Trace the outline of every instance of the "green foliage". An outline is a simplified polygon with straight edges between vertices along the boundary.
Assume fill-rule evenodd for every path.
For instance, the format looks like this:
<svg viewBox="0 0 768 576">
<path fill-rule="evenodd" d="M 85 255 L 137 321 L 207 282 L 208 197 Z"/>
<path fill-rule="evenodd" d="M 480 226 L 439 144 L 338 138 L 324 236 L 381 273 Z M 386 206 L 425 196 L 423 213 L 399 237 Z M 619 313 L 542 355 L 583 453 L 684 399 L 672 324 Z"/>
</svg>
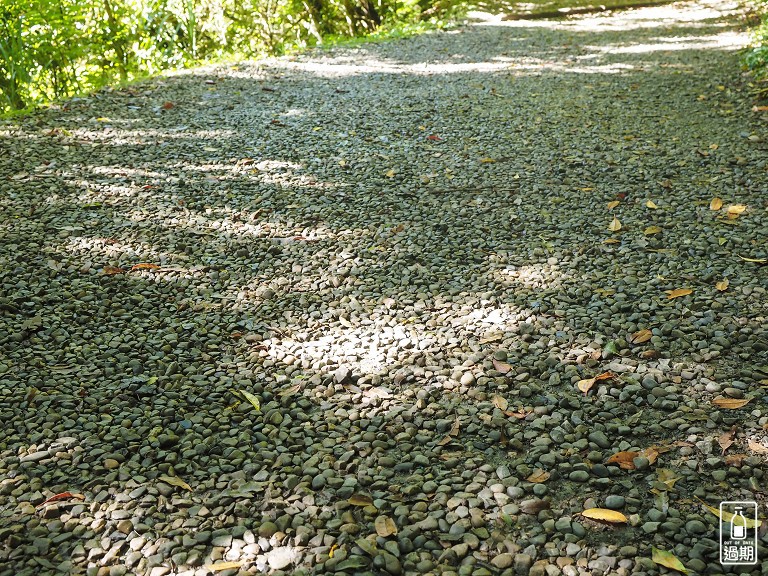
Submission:
<svg viewBox="0 0 768 576">
<path fill-rule="evenodd" d="M 0 113 L 86 92 L 117 81 L 126 81 L 164 70 L 192 65 L 200 61 L 237 56 L 251 57 L 267 54 L 279 54 L 289 50 L 320 44 L 328 39 L 349 38 L 383 31 L 383 35 L 416 29 L 426 20 L 437 21 L 450 16 L 463 0 L 0 0 Z"/>
<path fill-rule="evenodd" d="M 756 14 L 760 19 L 760 23 L 752 30 L 752 43 L 750 48 L 748 48 L 744 55 L 744 61 L 747 67 L 756 72 L 757 76 L 761 78 L 768 78 L 768 0 L 760 0 L 755 3 L 754 7 Z"/>
</svg>

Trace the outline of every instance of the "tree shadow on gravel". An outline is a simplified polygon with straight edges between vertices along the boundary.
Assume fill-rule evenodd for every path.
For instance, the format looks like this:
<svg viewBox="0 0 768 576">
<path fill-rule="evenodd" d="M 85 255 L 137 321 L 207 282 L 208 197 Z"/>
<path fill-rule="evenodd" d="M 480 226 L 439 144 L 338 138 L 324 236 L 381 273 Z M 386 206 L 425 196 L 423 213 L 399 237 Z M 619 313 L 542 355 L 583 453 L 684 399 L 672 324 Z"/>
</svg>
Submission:
<svg viewBox="0 0 768 576">
<path fill-rule="evenodd" d="M 762 416 L 710 410 L 711 383 L 740 379 L 754 387 L 765 359 L 765 271 L 737 257 L 764 257 L 757 214 L 729 223 L 709 211 L 709 199 L 718 193 L 758 211 L 766 179 L 757 147 L 746 137 L 734 57 L 711 38 L 722 29 L 703 17 L 685 26 L 659 30 L 638 19 L 630 42 L 619 29 L 622 17 L 478 28 L 387 44 L 186 73 L 159 82 L 98 95 L 22 121 L 2 136 L 13 160 L 0 160 L 4 183 L 0 276 L 2 283 L 0 415 L 8 424 L 0 455 L 8 506 L 1 511 L 0 532 L 10 566 L 0 575 L 41 573 L 60 563 L 76 574 L 91 566 L 121 565 L 138 572 L 160 564 L 180 573 L 217 560 L 244 560 L 264 569 L 298 565 L 329 572 L 350 557 L 368 567 L 361 538 L 373 534 L 377 515 L 392 517 L 401 530 L 399 553 L 407 571 L 421 562 L 455 564 L 464 541 L 464 561 L 487 567 L 499 552 L 542 551 L 545 521 L 566 519 L 570 530 L 587 498 L 627 495 L 627 513 L 665 506 L 646 493 L 655 476 L 603 466 L 607 454 L 695 438 L 697 450 L 664 452 L 659 462 L 678 471 L 694 461 L 701 475 L 716 467 L 712 440 L 736 423 L 754 433 Z M 748 482 L 765 463 L 750 461 L 746 469 L 731 463 L 727 489 L 708 478 L 702 498 L 755 497 Z M 681 501 L 700 487 L 699 476 L 682 474 L 667 504 L 693 519 L 699 512 Z M 574 382 L 610 370 L 619 376 L 584 396 Z M 87 499 L 33 509 L 51 493 L 82 490 Z M 630 347 L 629 333 L 653 327 L 654 340 Z M 725 275 L 738 290 L 719 297 L 711 286 Z M 669 301 L 663 291 L 694 287 L 691 297 Z M 605 539 L 615 544 L 628 534 L 656 543 L 633 527 Z M 679 531 L 679 555 L 687 560 L 692 536 Z M 551 475 L 543 491 L 530 478 L 538 468 Z M 258 395 L 262 409 L 257 413 L 240 390 Z M 616 235 L 606 230 L 614 213 L 624 226 Z M 521 503 L 544 496 L 551 510 Z M 160 480 L 178 475 L 193 491 Z M 639 357 L 653 348 L 661 359 Z M 664 234 L 643 234 L 653 224 Z M 61 436 L 71 438 L 47 454 Z"/>
</svg>

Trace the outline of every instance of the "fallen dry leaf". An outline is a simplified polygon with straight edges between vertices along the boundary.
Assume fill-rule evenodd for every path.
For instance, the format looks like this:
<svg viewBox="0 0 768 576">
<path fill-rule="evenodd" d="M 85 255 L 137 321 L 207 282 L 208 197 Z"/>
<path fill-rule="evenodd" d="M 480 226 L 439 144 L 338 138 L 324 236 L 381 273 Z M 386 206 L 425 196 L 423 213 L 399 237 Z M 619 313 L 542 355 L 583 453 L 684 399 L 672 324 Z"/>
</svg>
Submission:
<svg viewBox="0 0 768 576">
<path fill-rule="evenodd" d="M 613 238 L 610 238 L 603 240 L 602 244 L 615 244 L 621 242 L 617 239 Z"/>
<path fill-rule="evenodd" d="M 650 340 L 652 336 L 652 332 L 647 329 L 643 329 L 630 335 L 629 342 L 632 344 L 640 344 L 646 342 Z"/>
<path fill-rule="evenodd" d="M 620 468 L 627 470 L 633 470 L 636 468 L 633 462 L 634 458 L 639 457 L 641 453 L 634 451 L 622 451 L 614 454 L 606 460 L 605 464 L 618 464 Z"/>
<path fill-rule="evenodd" d="M 721 408 L 728 409 L 737 409 L 741 408 L 750 402 L 753 398 L 734 399 L 736 398 L 717 398 L 712 401 L 712 403 Z"/>
<path fill-rule="evenodd" d="M 657 226 L 649 226 L 644 230 L 644 234 L 647 235 L 653 235 L 662 232 L 661 228 Z"/>
<path fill-rule="evenodd" d="M 673 488 L 676 482 L 682 478 L 676 475 L 675 472 L 669 469 L 660 468 L 656 471 L 658 480 L 669 488 Z"/>
<path fill-rule="evenodd" d="M 581 515 L 588 518 L 612 523 L 625 523 L 628 521 L 626 516 L 620 512 L 614 510 L 599 508 L 591 508 L 583 511 Z"/>
<path fill-rule="evenodd" d="M 398 532 L 397 526 L 392 518 L 382 515 L 380 515 L 375 519 L 374 524 L 375 529 L 377 534 L 382 537 L 386 537 L 397 534 Z"/>
<path fill-rule="evenodd" d="M 518 411 L 505 411 L 504 414 L 509 417 L 519 419 L 524 419 L 531 413 L 522 409 Z"/>
<path fill-rule="evenodd" d="M 646 203 L 645 206 L 650 209 L 657 209 L 658 207 L 653 201 L 649 199 Z"/>
<path fill-rule="evenodd" d="M 640 352 L 639 356 L 644 359 L 654 359 L 659 357 L 660 353 L 656 350 L 650 349 L 652 350 L 647 350 Z"/>
<path fill-rule="evenodd" d="M 50 503 L 62 500 L 68 499 L 85 500 L 85 495 L 78 493 L 73 493 L 68 491 L 66 492 L 62 492 L 50 497 L 43 502 L 37 505 L 36 508 L 42 507 Z"/>
<path fill-rule="evenodd" d="M 244 565 L 244 561 L 227 561 L 225 562 L 218 562 L 211 564 L 206 564 L 205 567 L 207 569 L 214 572 L 227 570 L 239 568 Z"/>
<path fill-rule="evenodd" d="M 692 293 L 692 289 L 677 289 L 673 290 L 669 290 L 665 291 L 668 299 L 672 299 L 688 295 Z"/>
<path fill-rule="evenodd" d="M 170 110 L 170 109 L 174 108 L 175 104 L 173 102 L 169 101 L 165 101 L 162 105 L 162 108 L 166 110 Z"/>
<path fill-rule="evenodd" d="M 748 439 L 748 445 L 749 449 L 759 454 L 764 454 L 762 455 L 768 454 L 768 448 L 762 444 L 751 439 Z"/>
<path fill-rule="evenodd" d="M 648 460 L 650 464 L 654 464 L 658 458 L 660 451 L 655 447 L 650 447 L 645 449 L 640 452 L 640 456 L 644 457 Z"/>
<path fill-rule="evenodd" d="M 727 431 L 720 435 L 718 439 L 718 443 L 722 450 L 722 455 L 724 455 L 727 449 L 735 443 L 736 426 L 732 426 L 731 430 Z"/>
<path fill-rule="evenodd" d="M 723 203 L 722 199 L 718 197 L 714 197 L 710 202 L 709 206 L 710 210 L 717 211 L 721 209 L 723 205 Z"/>
<path fill-rule="evenodd" d="M 550 478 L 550 473 L 544 470 L 540 469 L 535 469 L 525 480 L 532 483 L 540 483 L 544 482 Z"/>
<path fill-rule="evenodd" d="M 748 206 L 741 204 L 728 205 L 727 212 L 730 215 L 739 215 L 746 211 L 747 207 Z"/>
<path fill-rule="evenodd" d="M 509 363 L 492 358 L 492 362 L 494 367 L 499 373 L 504 374 L 509 372 L 514 368 Z"/>
<path fill-rule="evenodd" d="M 521 511 L 526 514 L 538 514 L 540 511 L 545 510 L 550 508 L 550 503 L 544 500 L 538 499 L 522 500 L 519 505 Z"/>
<path fill-rule="evenodd" d="M 175 486 L 180 487 L 188 491 L 193 491 L 190 485 L 180 478 L 175 476 L 161 475 L 157 479 L 167 484 Z"/>
<path fill-rule="evenodd" d="M 113 275 L 125 273 L 126 270 L 118 267 L 109 266 L 105 266 L 102 270 L 105 275 Z"/>
<path fill-rule="evenodd" d="M 371 497 L 364 494 L 356 493 L 348 498 L 348 503 L 355 506 L 368 506 L 373 504 L 373 501 Z"/>
<path fill-rule="evenodd" d="M 732 454 L 724 457 L 724 462 L 729 466 L 740 468 L 742 465 L 744 459 L 748 456 L 745 454 Z"/>
<path fill-rule="evenodd" d="M 726 291 L 729 285 L 729 280 L 726 278 L 723 279 L 715 284 L 716 289 L 721 292 Z"/>
<path fill-rule="evenodd" d="M 620 204 L 620 201 L 616 200 L 612 201 L 607 204 L 607 209 L 610 210 L 611 210 L 616 207 Z"/>
<path fill-rule="evenodd" d="M 494 405 L 501 410 L 504 411 L 508 408 L 508 401 L 503 397 L 498 395 L 494 395 L 492 399 Z"/>
<path fill-rule="evenodd" d="M 449 443 L 456 437 L 459 435 L 460 427 L 460 422 L 458 418 L 457 418 L 449 431 L 446 436 L 439 441 L 437 445 L 445 445 Z"/>
<path fill-rule="evenodd" d="M 581 391 L 586 395 L 589 391 L 594 385 L 596 381 L 595 378 L 591 378 L 587 379 L 582 379 L 577 382 L 577 388 Z"/>
<path fill-rule="evenodd" d="M 756 263 L 763 264 L 768 263 L 768 258 L 752 258 L 744 257 L 739 255 L 739 258 L 743 260 L 743 261 Z"/>
<path fill-rule="evenodd" d="M 688 574 L 688 571 L 678 558 L 673 555 L 672 553 L 652 547 L 652 561 L 657 564 L 673 570 L 679 571 L 684 574 Z"/>
<path fill-rule="evenodd" d="M 138 263 L 140 264 L 133 265 L 131 268 L 132 271 L 139 270 L 147 269 L 150 270 L 155 270 L 160 269 L 160 266 L 155 264 L 149 263 Z"/>
<path fill-rule="evenodd" d="M 622 226 L 619 220 L 614 216 L 613 220 L 611 222 L 608 227 L 609 230 L 613 232 L 619 231 L 622 227 Z"/>
</svg>

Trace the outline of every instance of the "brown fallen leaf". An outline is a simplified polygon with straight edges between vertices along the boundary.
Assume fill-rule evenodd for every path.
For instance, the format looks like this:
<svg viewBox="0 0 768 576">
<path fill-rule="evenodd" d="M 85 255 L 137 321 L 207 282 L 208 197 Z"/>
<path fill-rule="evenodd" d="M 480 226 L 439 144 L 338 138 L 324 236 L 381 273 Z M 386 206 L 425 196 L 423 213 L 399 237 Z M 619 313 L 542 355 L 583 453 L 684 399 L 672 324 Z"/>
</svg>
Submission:
<svg viewBox="0 0 768 576">
<path fill-rule="evenodd" d="M 492 362 L 495 370 L 502 374 L 506 374 L 513 369 L 512 365 L 506 362 L 498 360 L 493 357 Z"/>
<path fill-rule="evenodd" d="M 672 299 L 692 294 L 692 289 L 682 288 L 681 289 L 667 290 L 665 291 L 668 299 Z"/>
<path fill-rule="evenodd" d="M 648 350 L 642 351 L 639 355 L 640 357 L 644 359 L 654 359 L 659 357 L 660 353 L 656 350 L 650 349 L 652 350 Z"/>
<path fill-rule="evenodd" d="M 105 275 L 114 275 L 121 274 L 126 272 L 126 270 L 118 267 L 109 266 L 105 266 L 102 270 Z"/>
<path fill-rule="evenodd" d="M 720 435 L 718 439 L 718 443 L 722 450 L 722 455 L 724 455 L 727 449 L 735 443 L 735 437 L 737 428 L 734 425 L 731 430 L 727 431 Z"/>
<path fill-rule="evenodd" d="M 522 409 L 518 411 L 505 411 L 504 414 L 509 417 L 519 419 L 524 419 L 531 413 Z"/>
<path fill-rule="evenodd" d="M 590 378 L 588 379 L 582 379 L 577 382 L 577 388 L 582 391 L 586 396 L 590 390 L 594 385 L 597 379 L 593 378 Z"/>
<path fill-rule="evenodd" d="M 647 329 L 643 329 L 630 335 L 629 342 L 636 345 L 646 342 L 650 340 L 652 336 L 652 332 Z"/>
<path fill-rule="evenodd" d="M 493 404 L 498 408 L 503 411 L 507 410 L 508 405 L 508 401 L 503 397 L 498 395 L 494 395 L 492 399 Z"/>
<path fill-rule="evenodd" d="M 550 478 L 550 473 L 542 469 L 535 469 L 525 480 L 532 483 L 540 483 L 544 482 Z"/>
<path fill-rule="evenodd" d="M 68 499 L 85 500 L 85 495 L 78 493 L 73 493 L 68 491 L 60 493 L 50 497 L 43 502 L 37 505 L 36 508 L 42 507 L 50 503 L 62 500 Z"/>
<path fill-rule="evenodd" d="M 640 453 L 636 451 L 622 451 L 614 454 L 606 460 L 605 464 L 617 464 L 621 468 L 627 470 L 633 470 L 636 468 L 633 462 L 634 458 L 639 457 Z"/>
<path fill-rule="evenodd" d="M 397 526 L 392 518 L 382 515 L 380 515 L 375 519 L 374 524 L 375 529 L 377 534 L 382 537 L 386 537 L 397 534 L 398 532 Z"/>
<path fill-rule="evenodd" d="M 729 281 L 726 277 L 724 279 L 716 283 L 715 286 L 717 290 L 723 292 L 727 290 L 729 285 Z"/>
<path fill-rule="evenodd" d="M 709 206 L 710 210 L 714 211 L 718 211 L 722 208 L 723 204 L 723 203 L 722 199 L 718 197 L 714 197 L 710 202 Z"/>
<path fill-rule="evenodd" d="M 373 504 L 373 501 L 371 497 L 364 494 L 356 493 L 348 498 L 348 503 L 355 506 L 369 506 Z"/>
<path fill-rule="evenodd" d="M 716 398 L 711 402 L 715 405 L 721 408 L 728 409 L 737 409 L 741 408 L 750 402 L 753 398 L 734 399 L 736 398 Z"/>
<path fill-rule="evenodd" d="M 611 222 L 608 227 L 609 231 L 615 232 L 621 230 L 622 226 L 619 220 L 614 216 L 613 220 Z"/>
<path fill-rule="evenodd" d="M 449 431 L 444 438 L 441 439 L 438 443 L 438 445 L 445 445 L 451 442 L 456 437 L 459 435 L 460 427 L 460 422 L 458 418 L 457 418 Z"/>
<path fill-rule="evenodd" d="M 160 269 L 160 266 L 155 264 L 149 263 L 138 263 L 140 264 L 133 265 L 131 268 L 132 271 L 139 270 L 145 270 L 143 269 L 151 270 L 155 270 Z"/>
<path fill-rule="evenodd" d="M 612 523 L 626 523 L 628 520 L 626 516 L 620 512 L 614 510 L 599 508 L 592 508 L 582 511 L 581 515 L 587 518 Z"/>
<path fill-rule="evenodd" d="M 749 439 L 748 444 L 749 449 L 759 454 L 764 454 L 762 455 L 768 454 L 768 447 L 756 441 Z"/>
<path fill-rule="evenodd" d="M 748 456 L 745 454 L 730 454 L 724 458 L 724 461 L 728 466 L 732 466 L 738 468 L 742 466 L 744 459 Z"/>
<path fill-rule="evenodd" d="M 165 110 L 169 110 L 173 108 L 174 108 L 175 104 L 173 102 L 169 101 L 165 101 L 162 105 L 162 108 Z"/>
<path fill-rule="evenodd" d="M 640 452 L 640 456 L 644 457 L 648 460 L 651 465 L 655 463 L 660 453 L 659 449 L 655 447 L 650 447 L 645 449 Z"/>
</svg>

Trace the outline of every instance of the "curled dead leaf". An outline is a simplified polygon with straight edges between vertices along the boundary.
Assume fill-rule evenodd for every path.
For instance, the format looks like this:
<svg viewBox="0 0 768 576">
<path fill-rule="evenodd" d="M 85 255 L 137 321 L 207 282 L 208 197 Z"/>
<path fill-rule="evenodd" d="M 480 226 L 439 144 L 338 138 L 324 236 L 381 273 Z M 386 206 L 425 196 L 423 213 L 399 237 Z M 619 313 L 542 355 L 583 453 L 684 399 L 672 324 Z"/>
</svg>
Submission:
<svg viewBox="0 0 768 576">
<path fill-rule="evenodd" d="M 715 405 L 721 408 L 728 409 L 737 409 L 741 408 L 750 402 L 753 398 L 744 398 L 740 399 L 732 398 L 716 398 L 711 402 Z"/>
<path fill-rule="evenodd" d="M 723 203 L 722 199 L 718 197 L 714 197 L 710 202 L 709 206 L 710 210 L 717 211 L 718 211 L 722 208 L 723 204 Z"/>
<path fill-rule="evenodd" d="M 102 270 L 105 275 L 115 275 L 125 273 L 126 270 L 118 267 L 109 266 L 105 266 Z"/>
<path fill-rule="evenodd" d="M 525 480 L 532 483 L 540 483 L 544 482 L 550 478 L 550 473 L 542 469 L 535 469 Z"/>
<path fill-rule="evenodd" d="M 494 367 L 498 372 L 502 374 L 506 374 L 513 369 L 512 365 L 506 362 L 498 360 L 495 358 L 493 358 L 492 361 Z"/>
<path fill-rule="evenodd" d="M 759 454 L 764 454 L 762 455 L 768 454 L 768 447 L 752 439 L 748 439 L 748 445 L 749 449 Z"/>
<path fill-rule="evenodd" d="M 160 269 L 160 266 L 155 264 L 149 263 L 138 263 L 140 264 L 133 265 L 131 268 L 132 271 L 139 270 L 155 270 Z"/>
<path fill-rule="evenodd" d="M 503 397 L 498 395 L 494 395 L 492 400 L 494 405 L 501 410 L 504 411 L 508 408 L 508 401 Z"/>
<path fill-rule="evenodd" d="M 639 457 L 640 453 L 636 451 L 622 451 L 614 454 L 606 460 L 605 464 L 617 464 L 621 468 L 627 470 L 633 470 L 636 468 L 633 462 L 634 458 Z"/>
<path fill-rule="evenodd" d="M 591 508 L 583 511 L 581 515 L 587 518 L 612 523 L 625 523 L 628 521 L 626 516 L 620 512 L 614 510 L 599 508 Z"/>
<path fill-rule="evenodd" d="M 613 220 L 611 222 L 608 227 L 609 231 L 615 232 L 621 230 L 622 226 L 619 220 L 614 216 Z"/>
<path fill-rule="evenodd" d="M 79 501 L 85 500 L 85 495 L 78 493 L 73 493 L 69 491 L 55 494 L 36 506 L 38 508 L 46 506 L 47 504 L 62 500 L 71 499 L 81 500 Z"/>
<path fill-rule="evenodd" d="M 682 288 L 680 289 L 669 290 L 665 291 L 668 299 L 672 299 L 692 294 L 692 289 L 684 289 Z"/>
<path fill-rule="evenodd" d="M 647 329 L 643 329 L 630 335 L 629 342 L 636 345 L 646 342 L 650 340 L 652 336 L 652 332 Z"/>
<path fill-rule="evenodd" d="M 392 518 L 382 515 L 380 515 L 375 519 L 374 524 L 375 529 L 377 534 L 382 537 L 386 537 L 397 534 L 398 532 L 397 526 Z"/>
</svg>

